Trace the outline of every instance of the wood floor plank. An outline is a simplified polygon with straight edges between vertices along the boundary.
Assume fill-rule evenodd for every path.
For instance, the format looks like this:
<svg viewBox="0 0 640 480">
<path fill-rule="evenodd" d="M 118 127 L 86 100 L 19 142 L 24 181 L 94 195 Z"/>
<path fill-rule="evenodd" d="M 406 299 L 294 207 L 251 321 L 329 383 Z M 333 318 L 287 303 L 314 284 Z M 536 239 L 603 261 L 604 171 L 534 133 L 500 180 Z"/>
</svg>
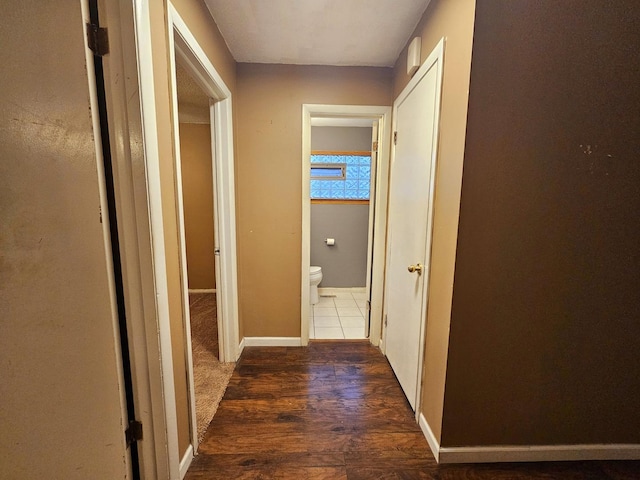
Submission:
<svg viewBox="0 0 640 480">
<path fill-rule="evenodd" d="M 416 469 L 405 468 L 398 466 L 399 467 L 379 468 L 370 467 L 355 469 L 347 468 L 347 476 L 348 480 L 433 480 L 437 478 L 432 472 Z"/>
<path fill-rule="evenodd" d="M 263 467 L 234 467 L 222 468 L 211 471 L 204 471 L 195 469 L 189 472 L 186 478 L 193 479 L 220 480 L 348 480 L 346 469 L 345 467 L 307 467 L 274 465 Z"/>
<path fill-rule="evenodd" d="M 194 465 L 194 470 L 215 470 L 221 468 L 241 467 L 245 468 L 250 467 L 255 469 L 263 466 L 280 465 L 284 465 L 306 467 L 315 467 L 330 466 L 339 467 L 346 466 L 343 453 L 326 453 L 298 452 L 296 453 L 283 453 L 277 456 L 265 454 L 221 454 L 199 455 Z"/>
<path fill-rule="evenodd" d="M 349 480 L 388 479 L 469 480 L 580 479 L 619 480 L 640 479 L 640 462 L 567 462 L 522 464 L 437 465 L 410 407 L 385 357 L 367 342 L 313 342 L 307 347 L 247 347 L 238 363 L 224 397 L 185 479 L 306 479 Z"/>
<path fill-rule="evenodd" d="M 636 480 L 640 479 L 640 461 L 606 461 L 604 462 L 600 462 L 599 466 L 607 476 L 606 479 L 625 480 Z"/>
<path fill-rule="evenodd" d="M 437 463 L 433 457 L 427 457 L 418 452 L 393 449 L 389 449 L 381 451 L 372 450 L 358 451 L 352 451 L 344 453 L 345 464 L 348 469 L 356 469 L 369 468 L 374 465 L 376 468 L 389 469 L 395 468 L 400 465 L 404 468 L 411 469 L 420 469 L 426 471 L 436 469 Z"/>
<path fill-rule="evenodd" d="M 446 465 L 438 467 L 438 480 L 501 480 L 522 479 L 553 480 L 557 479 L 568 480 L 602 480 L 607 478 L 596 462 L 538 462 L 540 463 L 492 464 Z"/>
</svg>

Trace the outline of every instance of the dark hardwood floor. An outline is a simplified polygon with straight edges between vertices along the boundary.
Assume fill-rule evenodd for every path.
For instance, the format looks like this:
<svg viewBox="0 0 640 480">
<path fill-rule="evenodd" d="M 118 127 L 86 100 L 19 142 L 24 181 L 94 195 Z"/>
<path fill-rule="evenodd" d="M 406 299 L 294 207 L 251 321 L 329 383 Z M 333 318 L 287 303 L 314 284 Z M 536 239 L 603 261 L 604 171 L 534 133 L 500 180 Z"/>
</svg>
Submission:
<svg viewBox="0 0 640 480">
<path fill-rule="evenodd" d="M 350 479 L 573 479 L 640 479 L 640 462 L 564 462 L 523 464 L 437 465 L 387 361 L 379 351 L 365 342 L 312 342 L 308 348 L 252 347 L 246 348 L 234 372 L 224 397 L 185 479 Z"/>
</svg>

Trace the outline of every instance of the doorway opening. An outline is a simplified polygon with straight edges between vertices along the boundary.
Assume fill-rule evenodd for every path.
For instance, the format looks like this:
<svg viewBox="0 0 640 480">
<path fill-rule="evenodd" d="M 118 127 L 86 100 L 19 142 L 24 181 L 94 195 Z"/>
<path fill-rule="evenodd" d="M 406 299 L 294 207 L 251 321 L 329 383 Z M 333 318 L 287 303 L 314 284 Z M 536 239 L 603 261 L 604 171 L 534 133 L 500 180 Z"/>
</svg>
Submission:
<svg viewBox="0 0 640 480">
<path fill-rule="evenodd" d="M 303 105 L 302 246 L 302 266 L 301 343 L 306 346 L 309 339 L 322 338 L 326 339 L 367 338 L 374 345 L 379 345 L 382 322 L 382 304 L 387 183 L 389 167 L 390 107 L 331 105 Z M 321 267 L 323 278 L 317 291 L 319 296 L 313 307 L 311 300 L 317 295 L 311 283 L 311 265 Z"/>
<path fill-rule="evenodd" d="M 315 272 L 320 272 L 322 277 L 320 286 L 315 287 L 320 295 L 315 294 L 312 283 L 309 339 L 366 339 L 369 329 L 369 288 L 370 282 L 372 217 L 375 195 L 375 177 L 377 154 L 377 134 L 377 121 L 369 119 L 344 118 L 339 120 L 330 118 L 311 118 L 310 193 L 310 260 Z"/>
<path fill-rule="evenodd" d="M 238 354 L 239 347 L 235 226 L 235 205 L 231 102 L 231 93 L 175 9 L 169 5 L 170 28 L 173 33 L 170 38 L 174 135 L 175 181 L 177 204 L 180 273 L 183 303 L 183 351 L 174 351 L 173 355 L 182 355 L 185 369 L 174 369 L 178 427 L 177 440 L 181 458 L 180 469 L 182 476 L 186 472 L 225 389 Z"/>
<path fill-rule="evenodd" d="M 176 62 L 176 86 L 178 105 L 178 134 L 175 139 L 179 142 L 180 157 L 179 166 L 176 170 L 181 193 L 178 203 L 182 206 L 178 214 L 182 219 L 180 228 L 184 235 L 182 252 L 183 280 L 186 275 L 186 284 L 182 285 L 188 297 L 184 304 L 185 329 L 185 341 L 191 343 L 191 365 L 193 386 L 190 394 L 195 400 L 195 412 L 197 439 L 200 443 L 223 395 L 233 369 L 233 363 L 220 362 L 221 352 L 219 339 L 223 330 L 223 324 L 217 320 L 221 317 L 221 302 L 217 294 L 217 289 L 215 227 L 217 218 L 215 214 L 214 181 L 210 111 L 210 100 L 199 87 L 178 58 Z"/>
</svg>

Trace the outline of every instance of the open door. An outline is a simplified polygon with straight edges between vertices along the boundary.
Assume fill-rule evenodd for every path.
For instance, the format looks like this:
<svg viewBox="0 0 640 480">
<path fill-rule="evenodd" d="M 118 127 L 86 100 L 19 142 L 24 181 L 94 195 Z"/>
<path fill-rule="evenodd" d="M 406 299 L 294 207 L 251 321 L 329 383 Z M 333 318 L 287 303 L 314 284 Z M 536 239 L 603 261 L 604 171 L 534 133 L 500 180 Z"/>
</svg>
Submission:
<svg viewBox="0 0 640 480">
<path fill-rule="evenodd" d="M 0 462 L 3 478 L 131 478 L 133 473 L 125 436 L 127 420 L 109 218 L 91 52 L 87 51 L 84 26 L 90 17 L 82 2 L 44 2 L 33 0 L 8 0 L 2 4 L 5 17 L 0 27 L 2 75 L 0 98 L 0 218 L 0 312 L 0 363 L 3 373 L 0 385 Z"/>
<path fill-rule="evenodd" d="M 310 278 L 311 252 L 310 243 L 311 223 L 311 133 L 312 123 L 328 126 L 344 126 L 353 122 L 366 122 L 366 126 L 376 123 L 379 134 L 378 147 L 375 157 L 375 166 L 370 175 L 371 187 L 370 192 L 374 192 L 370 199 L 367 263 L 366 289 L 369 294 L 367 308 L 366 334 L 373 345 L 379 345 L 382 320 L 383 274 L 384 264 L 387 198 L 387 184 L 389 149 L 390 126 L 391 108 L 383 106 L 319 105 L 303 104 L 302 109 L 302 231 L 301 280 L 301 335 L 300 342 L 303 346 L 309 344 L 311 319 L 313 314 L 310 303 Z"/>
<path fill-rule="evenodd" d="M 369 214 L 368 233 L 367 260 L 366 291 L 367 297 L 365 321 L 365 337 L 369 339 L 371 327 L 371 312 L 373 268 L 373 251 L 375 224 L 375 205 L 376 197 L 375 193 L 378 164 L 378 141 L 379 135 L 380 121 L 374 120 L 372 124 L 371 155 L 371 177 Z"/>
</svg>

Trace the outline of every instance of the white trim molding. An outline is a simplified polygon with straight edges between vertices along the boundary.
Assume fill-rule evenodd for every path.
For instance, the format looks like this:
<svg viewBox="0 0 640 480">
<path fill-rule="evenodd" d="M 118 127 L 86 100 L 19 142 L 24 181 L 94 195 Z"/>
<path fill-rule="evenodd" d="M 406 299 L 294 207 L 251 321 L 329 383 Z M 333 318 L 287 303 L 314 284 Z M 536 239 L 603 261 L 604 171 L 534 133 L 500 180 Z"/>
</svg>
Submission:
<svg viewBox="0 0 640 480">
<path fill-rule="evenodd" d="M 170 48 L 180 60 L 206 95 L 212 99 L 212 144 L 214 160 L 214 190 L 216 194 L 215 211 L 219 214 L 215 221 L 215 230 L 216 246 L 221 250 L 217 259 L 215 268 L 219 270 L 220 284 L 215 287 L 220 298 L 222 334 L 220 341 L 225 362 L 235 362 L 238 357 L 237 346 L 239 342 L 239 326 L 237 286 L 235 190 L 234 169 L 232 102 L 231 92 L 182 18 L 169 1 L 169 19 L 174 35 L 170 35 Z"/>
<path fill-rule="evenodd" d="M 427 421 L 422 412 L 419 416 L 419 425 L 425 437 L 434 457 L 436 462 L 440 463 L 439 455 L 440 449 L 439 443 Z"/>
<path fill-rule="evenodd" d="M 184 478 L 194 458 L 194 452 L 193 445 L 189 445 L 183 457 L 180 462 L 180 479 Z"/>
<path fill-rule="evenodd" d="M 310 290 L 309 278 L 310 254 L 310 178 L 311 132 L 312 122 L 321 119 L 334 121 L 339 120 L 368 120 L 372 123 L 378 121 L 378 164 L 375 174 L 375 196 L 372 200 L 374 211 L 373 256 L 371 267 L 371 302 L 369 339 L 372 345 L 378 346 L 381 337 L 382 325 L 382 309 L 384 282 L 387 198 L 391 144 L 391 116 L 392 108 L 388 106 L 363 106 L 341 105 L 302 104 L 302 201 L 301 308 L 301 345 L 306 346 L 309 341 L 309 321 L 311 310 L 309 302 Z"/>
<path fill-rule="evenodd" d="M 302 346 L 301 337 L 245 337 L 241 344 L 241 348 L 257 346 L 265 347 L 298 347 Z"/>
<path fill-rule="evenodd" d="M 332 287 L 318 287 L 318 292 L 320 296 L 328 296 L 335 295 L 339 293 L 347 292 L 352 293 L 366 293 L 367 290 L 366 287 L 340 287 L 336 288 Z"/>
<path fill-rule="evenodd" d="M 177 202 L 179 257 L 181 272 L 181 286 L 184 306 L 183 313 L 183 325 L 185 336 L 185 350 L 187 366 L 191 447 L 191 457 L 198 447 L 195 390 L 190 325 L 186 252 L 186 242 L 182 185 L 182 169 L 180 153 L 179 120 L 177 93 L 176 64 L 180 62 L 210 99 L 211 138 L 212 144 L 212 181 L 214 194 L 212 199 L 214 211 L 215 248 L 219 254 L 215 263 L 215 271 L 218 301 L 217 306 L 220 351 L 219 356 L 223 361 L 232 362 L 237 361 L 238 329 L 238 310 L 237 287 L 234 174 L 233 131 L 231 93 L 192 33 L 171 2 L 168 2 L 168 13 L 170 85 L 173 118 L 175 185 Z M 175 444 L 177 437 L 170 437 Z"/>
<path fill-rule="evenodd" d="M 481 463 L 514 462 L 570 461 L 597 460 L 640 460 L 640 445 L 634 444 L 579 444 L 573 445 L 490 446 L 468 447 L 440 447 L 440 463 Z"/>
<path fill-rule="evenodd" d="M 135 47 L 137 89 L 134 93 L 139 96 L 140 130 L 143 146 L 143 170 L 132 174 L 133 179 L 126 178 L 134 187 L 128 186 L 129 194 L 136 198 L 141 191 L 147 196 L 137 204 L 135 222 L 142 238 L 138 240 L 143 246 L 139 251 L 139 271 L 144 274 L 139 283 L 144 292 L 144 315 L 152 317 L 145 323 L 144 329 L 135 327 L 133 333 L 134 355 L 139 345 L 147 347 L 146 372 L 142 367 L 145 359 L 136 360 L 135 387 L 149 397 L 140 410 L 153 407 L 153 436 L 151 440 L 156 456 L 154 473 L 149 462 L 144 460 L 145 476 L 161 478 L 176 478 L 179 474 L 178 436 L 169 311 L 168 289 L 162 205 L 156 101 L 153 81 L 147 81 L 142 85 L 144 79 L 153 79 L 153 55 L 151 29 L 151 16 L 149 3 L 136 1 L 127 5 L 126 13 L 131 14 L 134 25 L 133 39 L 129 36 L 124 39 Z M 122 60 L 126 62 L 132 52 L 123 47 Z M 127 275 L 133 275 L 134 263 L 126 265 Z M 130 117 L 124 120 L 128 125 L 135 124 Z M 123 78 L 133 75 L 133 71 L 127 71 Z M 152 298 L 148 289 L 147 285 L 153 286 Z M 127 98 L 135 99 L 132 92 Z M 134 165 L 138 166 L 138 161 L 130 161 Z M 139 383 L 138 375 L 145 380 Z M 122 131 L 130 132 L 125 126 Z M 113 81 L 112 85 L 122 83 Z M 138 141 L 131 139 L 130 144 Z"/>
<path fill-rule="evenodd" d="M 606 460 L 640 460 L 640 444 L 586 444 L 564 445 L 510 445 L 488 446 L 450 447 L 441 447 L 423 414 L 419 415 L 419 425 L 426 439 L 437 462 L 441 464 L 468 463 L 501 463 L 524 462 L 567 461 Z"/>
</svg>

